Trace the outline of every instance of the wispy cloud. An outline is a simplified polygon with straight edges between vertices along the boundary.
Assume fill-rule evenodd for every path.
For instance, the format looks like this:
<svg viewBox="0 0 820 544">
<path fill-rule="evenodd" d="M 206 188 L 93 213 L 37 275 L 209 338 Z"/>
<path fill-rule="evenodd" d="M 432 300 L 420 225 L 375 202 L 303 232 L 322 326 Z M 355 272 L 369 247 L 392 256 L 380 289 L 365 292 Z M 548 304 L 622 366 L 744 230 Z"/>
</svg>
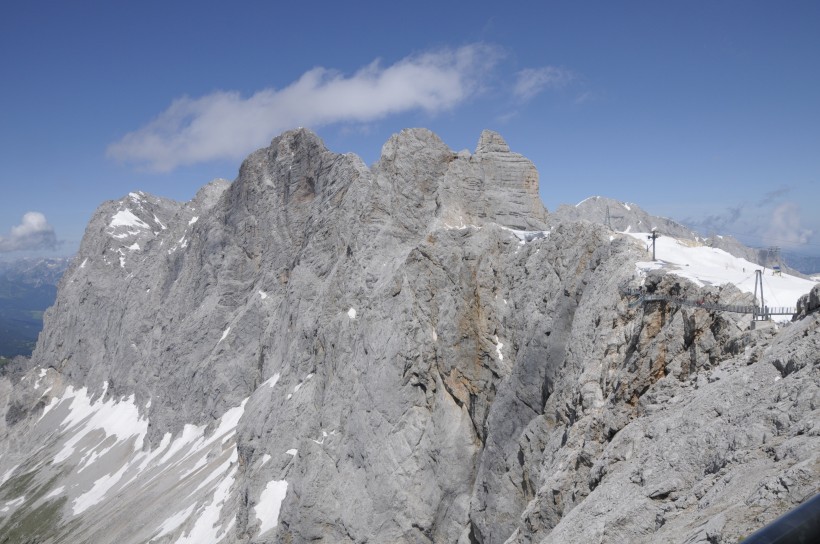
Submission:
<svg viewBox="0 0 820 544">
<path fill-rule="evenodd" d="M 786 195 L 792 191 L 790 187 L 784 185 L 784 186 L 766 193 L 757 204 L 759 207 L 763 207 L 767 205 L 771 204 L 777 200 L 781 197 Z"/>
<path fill-rule="evenodd" d="M 600 94 L 595 92 L 590 91 L 586 91 L 579 94 L 574 100 L 575 105 L 581 105 L 596 101 L 601 98 Z"/>
<path fill-rule="evenodd" d="M 28 212 L 24 214 L 20 225 L 11 228 L 10 236 L 0 236 L 0 252 L 8 252 L 24 250 L 53 249 L 57 247 L 58 243 L 54 229 L 47 221 L 45 215 L 39 212 Z"/>
<path fill-rule="evenodd" d="M 434 113 L 452 109 L 480 91 L 484 81 L 502 56 L 500 48 L 484 44 L 473 44 L 454 49 L 445 49 L 407 57 L 385 68 L 377 60 L 349 76 L 320 67 L 307 71 L 296 81 L 281 89 L 267 88 L 245 98 L 236 91 L 221 91 L 197 98 L 183 97 L 176 100 L 154 120 L 109 146 L 107 155 L 117 159 L 144 164 L 157 171 L 169 171 L 179 166 L 217 159 L 236 159 L 265 144 L 276 134 L 297 126 L 319 126 L 342 122 L 370 122 L 390 115 L 416 110 Z"/>
<path fill-rule="evenodd" d="M 809 244 L 816 231 L 804 226 L 799 205 L 793 201 L 783 201 L 782 197 L 792 191 L 787 186 L 765 193 L 756 203 L 741 203 L 726 208 L 723 212 L 707 215 L 699 219 L 691 218 L 683 219 L 684 223 L 706 235 L 719 234 L 732 234 L 748 244 L 759 247 L 764 246 L 780 246 L 793 249 Z"/>
<path fill-rule="evenodd" d="M 767 245 L 774 245 L 790 247 L 795 247 L 807 244 L 813 234 L 813 230 L 802 227 L 799 206 L 793 202 L 784 202 L 773 209 L 769 224 L 763 238 Z"/>
<path fill-rule="evenodd" d="M 690 218 L 684 219 L 684 223 L 688 224 L 705 234 L 724 234 L 733 230 L 736 224 L 743 214 L 745 205 L 741 204 L 740 205 L 727 207 L 725 211 L 721 213 L 707 215 L 700 219 L 694 219 Z"/>
<path fill-rule="evenodd" d="M 574 74 L 566 69 L 550 66 L 536 68 L 529 68 L 519 71 L 516 75 L 516 79 L 513 88 L 514 95 L 520 99 L 524 100 L 528 100 L 548 89 L 554 89 L 564 87 L 574 79 Z"/>
</svg>

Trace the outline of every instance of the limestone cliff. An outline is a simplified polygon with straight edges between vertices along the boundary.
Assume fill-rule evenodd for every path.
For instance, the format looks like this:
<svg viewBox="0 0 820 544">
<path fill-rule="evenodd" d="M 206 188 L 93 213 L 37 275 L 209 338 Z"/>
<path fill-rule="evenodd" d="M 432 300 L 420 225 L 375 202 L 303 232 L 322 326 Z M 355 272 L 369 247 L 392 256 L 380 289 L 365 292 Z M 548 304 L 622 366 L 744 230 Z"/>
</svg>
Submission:
<svg viewBox="0 0 820 544">
<path fill-rule="evenodd" d="M 550 220 L 539 199 L 537 170 L 496 134 L 485 130 L 474 153 L 455 153 L 427 129 L 404 130 L 385 143 L 380 160 L 370 169 L 356 156 L 330 153 L 315 134 L 302 129 L 285 133 L 245 159 L 235 182 L 213 181 L 186 204 L 138 193 L 101 205 L 89 225 L 79 253 L 64 277 L 26 376 L 0 378 L 0 512 L 0 542 L 309 542 L 642 542 L 731 538 L 751 531 L 817 491 L 818 466 L 818 318 L 815 312 L 785 328 L 749 330 L 748 318 L 664 304 L 635 305 L 624 287 L 681 292 L 731 303 L 749 298 L 730 286 L 701 288 L 657 271 L 644 279 L 634 264 L 645 256 L 636 241 L 587 222 Z"/>
</svg>

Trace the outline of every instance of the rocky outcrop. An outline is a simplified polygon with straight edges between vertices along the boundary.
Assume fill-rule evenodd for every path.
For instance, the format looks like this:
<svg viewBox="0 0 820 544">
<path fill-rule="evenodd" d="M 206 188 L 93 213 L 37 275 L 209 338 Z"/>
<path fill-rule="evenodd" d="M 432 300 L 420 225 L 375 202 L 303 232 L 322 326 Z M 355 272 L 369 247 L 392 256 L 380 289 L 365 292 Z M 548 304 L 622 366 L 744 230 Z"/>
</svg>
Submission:
<svg viewBox="0 0 820 544">
<path fill-rule="evenodd" d="M 474 153 L 452 151 L 428 130 L 412 129 L 391 137 L 372 169 L 355 156 L 331 153 L 309 130 L 289 131 L 246 159 L 235 182 L 213 181 L 186 204 L 138 193 L 102 205 L 90 222 L 79 254 L 65 275 L 27 374 L 0 378 L 0 508 L 9 508 L 0 536 L 50 542 L 481 542 L 631 542 L 733 537 L 775 517 L 817 488 L 817 409 L 816 314 L 784 329 L 748 330 L 748 319 L 657 302 L 641 305 L 626 295 L 626 286 L 738 305 L 749 297 L 730 287 L 699 287 L 656 271 L 645 277 L 634 264 L 645 257 L 633 239 L 583 221 L 556 221 L 539 203 L 537 171 L 493 132 L 484 131 Z"/>
<path fill-rule="evenodd" d="M 807 315 L 820 309 L 820 284 L 818 284 L 808 293 L 802 296 L 798 299 L 796 308 L 797 312 L 793 320 L 803 319 Z"/>
</svg>

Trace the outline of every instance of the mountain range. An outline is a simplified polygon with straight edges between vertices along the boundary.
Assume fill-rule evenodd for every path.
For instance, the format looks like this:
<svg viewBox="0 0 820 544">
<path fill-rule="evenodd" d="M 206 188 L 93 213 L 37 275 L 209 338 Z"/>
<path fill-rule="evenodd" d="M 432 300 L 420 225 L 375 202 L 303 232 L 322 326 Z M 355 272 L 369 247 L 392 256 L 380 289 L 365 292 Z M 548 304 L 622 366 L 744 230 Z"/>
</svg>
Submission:
<svg viewBox="0 0 820 544">
<path fill-rule="evenodd" d="M 820 286 L 792 275 L 764 276 L 767 294 L 804 293 L 793 320 L 763 321 L 742 309 L 758 307 L 750 283 L 724 281 L 734 275 L 754 281 L 756 264 L 666 227 L 662 260 L 653 262 L 644 242 L 654 220 L 636 216 L 629 229 L 583 218 L 584 205 L 548 213 L 539 199 L 539 172 L 496 133 L 483 131 L 474 151 L 454 152 L 428 129 L 408 129 L 390 137 L 372 168 L 353 155 L 332 153 L 312 131 L 301 129 L 284 133 L 245 159 L 235 181 L 214 180 L 184 204 L 140 192 L 100 205 L 89 223 L 78 254 L 65 272 L 29 364 L 0 376 L 0 542 L 93 543 L 453 542 L 461 544 L 581 542 L 734 542 L 817 494 L 820 480 Z M 599 218 L 604 202 L 587 204 Z"/>
</svg>

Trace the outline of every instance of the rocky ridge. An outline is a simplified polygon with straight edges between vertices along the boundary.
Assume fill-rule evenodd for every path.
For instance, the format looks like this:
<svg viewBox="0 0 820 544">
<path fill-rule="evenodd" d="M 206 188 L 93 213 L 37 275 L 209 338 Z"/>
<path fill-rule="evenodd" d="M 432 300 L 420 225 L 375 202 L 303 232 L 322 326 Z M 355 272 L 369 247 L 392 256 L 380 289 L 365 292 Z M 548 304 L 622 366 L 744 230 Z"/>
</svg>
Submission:
<svg viewBox="0 0 820 544">
<path fill-rule="evenodd" d="M 668 218 L 653 215 L 642 209 L 639 205 L 601 196 L 592 196 L 574 205 L 561 205 L 550 217 L 550 223 L 557 223 L 582 220 L 604 225 L 618 232 L 649 232 L 654 228 L 663 236 L 670 236 L 677 239 L 690 241 L 696 244 L 720 249 L 732 255 L 769 268 L 779 263 L 783 272 L 800 277 L 807 278 L 807 276 L 784 263 L 782 259 L 772 254 L 768 248 L 750 248 L 731 236 L 712 233 L 700 234 L 687 226 Z"/>
<path fill-rule="evenodd" d="M 691 295 L 734 305 L 751 297 L 729 286 L 700 288 L 663 272 L 642 273 L 634 264 L 646 257 L 636 241 L 599 225 L 549 216 L 539 200 L 536 168 L 495 133 L 484 131 L 474 153 L 454 152 L 427 129 L 404 130 L 385 143 L 380 161 L 368 169 L 357 156 L 329 152 L 315 134 L 302 129 L 286 133 L 245 159 L 235 182 L 213 181 L 186 204 L 137 193 L 101 206 L 90 223 L 78 255 L 66 274 L 25 377 L 0 377 L 0 512 L 0 543 L 23 536 L 38 542 L 519 542 L 726 541 L 753 530 L 818 491 L 819 322 L 816 312 L 784 328 L 749 329 L 749 318 L 657 302 L 638 306 L 622 287 Z"/>
</svg>

